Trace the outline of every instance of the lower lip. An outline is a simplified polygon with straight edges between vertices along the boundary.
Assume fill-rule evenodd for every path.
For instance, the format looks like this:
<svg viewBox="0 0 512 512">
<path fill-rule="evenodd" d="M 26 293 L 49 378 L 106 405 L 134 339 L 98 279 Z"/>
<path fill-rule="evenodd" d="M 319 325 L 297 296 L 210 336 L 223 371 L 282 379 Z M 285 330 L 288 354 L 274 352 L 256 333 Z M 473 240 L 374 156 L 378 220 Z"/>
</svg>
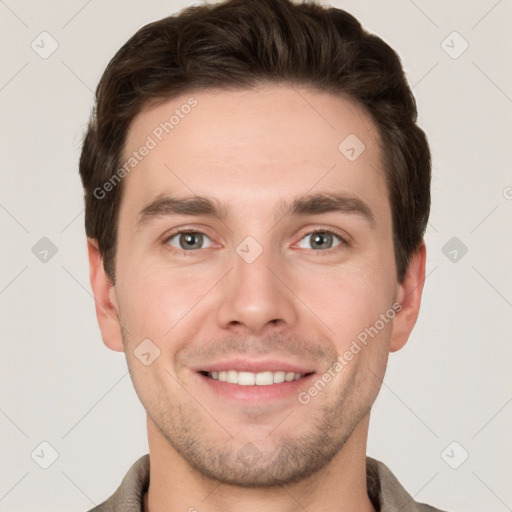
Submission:
<svg viewBox="0 0 512 512">
<path fill-rule="evenodd" d="M 200 373 L 196 373 L 200 378 L 214 393 L 239 402 L 267 402 L 297 396 L 301 390 L 309 386 L 311 381 L 315 374 L 313 373 L 303 377 L 297 380 L 264 386 L 258 385 L 245 386 L 221 381 L 206 376 Z"/>
</svg>

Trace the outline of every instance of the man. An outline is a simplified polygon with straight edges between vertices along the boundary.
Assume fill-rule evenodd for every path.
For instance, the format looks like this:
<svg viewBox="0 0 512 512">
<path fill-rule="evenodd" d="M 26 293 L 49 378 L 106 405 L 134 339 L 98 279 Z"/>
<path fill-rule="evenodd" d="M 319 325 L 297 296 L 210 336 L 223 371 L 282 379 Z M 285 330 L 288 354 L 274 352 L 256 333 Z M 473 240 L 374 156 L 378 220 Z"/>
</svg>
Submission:
<svg viewBox="0 0 512 512">
<path fill-rule="evenodd" d="M 425 274 L 425 247 L 423 238 L 430 207 L 430 152 L 424 133 L 416 124 L 416 106 L 396 54 L 382 40 L 365 32 L 354 18 L 341 10 L 283 0 L 233 1 L 196 7 L 143 27 L 119 50 L 106 69 L 97 89 L 97 105 L 85 137 L 79 168 L 85 190 L 90 275 L 103 342 L 111 349 L 125 352 L 134 387 L 147 412 L 149 452 L 134 464 L 113 496 L 93 511 L 198 512 L 242 510 L 437 511 L 414 501 L 384 464 L 365 456 L 371 407 L 381 386 L 389 353 L 403 348 L 417 319 Z"/>
</svg>

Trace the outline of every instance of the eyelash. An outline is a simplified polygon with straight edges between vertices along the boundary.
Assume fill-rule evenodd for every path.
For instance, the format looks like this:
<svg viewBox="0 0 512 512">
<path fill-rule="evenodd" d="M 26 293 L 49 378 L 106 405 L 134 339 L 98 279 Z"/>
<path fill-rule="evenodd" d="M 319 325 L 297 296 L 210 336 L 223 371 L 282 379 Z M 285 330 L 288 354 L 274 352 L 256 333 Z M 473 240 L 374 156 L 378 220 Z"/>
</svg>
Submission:
<svg viewBox="0 0 512 512">
<path fill-rule="evenodd" d="M 188 256 L 196 254 L 193 253 L 200 253 L 202 249 L 188 250 L 178 249 L 169 245 L 170 240 L 181 234 L 199 234 L 204 235 L 210 238 L 206 233 L 193 229 L 183 228 L 174 232 L 165 238 L 162 242 L 164 246 L 174 253 Z M 299 242 L 308 236 L 318 233 L 324 233 L 331 234 L 338 238 L 341 243 L 338 245 L 329 249 L 323 250 L 317 250 L 311 249 L 313 252 L 323 254 L 331 255 L 333 251 L 335 251 L 343 246 L 347 248 L 351 246 L 351 245 L 347 239 L 336 231 L 329 229 L 315 229 L 317 230 L 310 231 L 306 233 L 300 238 Z"/>
</svg>

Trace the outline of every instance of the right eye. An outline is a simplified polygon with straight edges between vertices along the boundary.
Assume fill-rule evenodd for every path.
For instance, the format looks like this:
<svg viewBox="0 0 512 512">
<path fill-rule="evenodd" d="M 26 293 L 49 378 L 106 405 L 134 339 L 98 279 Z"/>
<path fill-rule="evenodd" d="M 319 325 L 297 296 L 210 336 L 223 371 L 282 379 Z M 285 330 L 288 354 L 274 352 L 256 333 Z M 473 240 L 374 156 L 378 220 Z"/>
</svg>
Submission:
<svg viewBox="0 0 512 512">
<path fill-rule="evenodd" d="M 180 230 L 167 237 L 163 242 L 164 244 L 169 245 L 175 249 L 187 252 L 195 252 L 200 249 L 211 247 L 211 243 L 206 247 L 202 247 L 205 238 L 210 240 L 208 236 L 201 232 L 190 230 Z"/>
</svg>

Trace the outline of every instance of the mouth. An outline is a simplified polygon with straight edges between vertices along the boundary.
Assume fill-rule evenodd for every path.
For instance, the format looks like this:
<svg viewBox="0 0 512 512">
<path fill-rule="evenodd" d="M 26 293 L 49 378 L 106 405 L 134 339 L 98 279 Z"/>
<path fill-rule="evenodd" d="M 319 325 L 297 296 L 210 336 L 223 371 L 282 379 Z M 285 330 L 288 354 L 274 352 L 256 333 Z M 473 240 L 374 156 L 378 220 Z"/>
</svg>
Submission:
<svg viewBox="0 0 512 512">
<path fill-rule="evenodd" d="M 301 373 L 282 371 L 265 371 L 256 373 L 247 371 L 227 370 L 225 371 L 200 371 L 199 373 L 211 379 L 240 386 L 269 386 L 282 383 L 296 381 L 313 374 L 315 372 Z"/>
<path fill-rule="evenodd" d="M 227 370 L 225 371 L 200 371 L 196 372 L 200 379 L 200 385 L 204 387 L 206 394 L 212 393 L 216 401 L 220 398 L 236 405 L 249 405 L 254 406 L 260 404 L 277 403 L 281 401 L 296 399 L 301 391 L 312 385 L 315 372 L 300 373 L 280 371 L 265 371 L 256 373 L 244 371 Z"/>
</svg>

